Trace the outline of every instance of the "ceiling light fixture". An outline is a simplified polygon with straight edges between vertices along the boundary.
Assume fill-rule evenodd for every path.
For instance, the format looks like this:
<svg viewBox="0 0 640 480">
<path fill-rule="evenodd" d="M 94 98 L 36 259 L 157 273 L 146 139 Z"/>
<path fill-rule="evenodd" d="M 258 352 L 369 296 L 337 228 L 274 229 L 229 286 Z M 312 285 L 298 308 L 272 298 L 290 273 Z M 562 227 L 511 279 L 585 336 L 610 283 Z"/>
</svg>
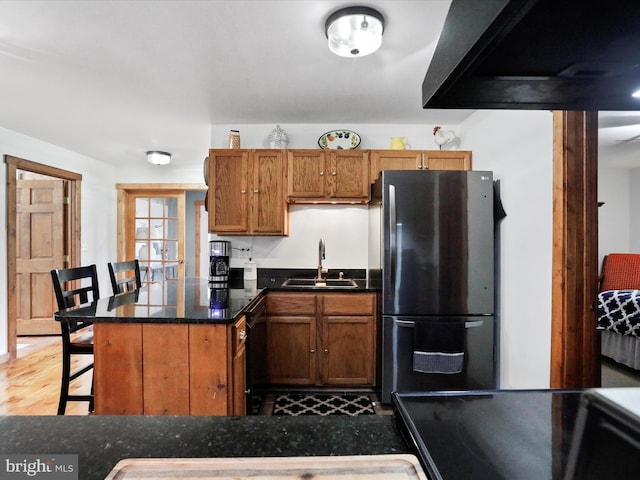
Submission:
<svg viewBox="0 0 640 480">
<path fill-rule="evenodd" d="M 640 89 L 637 90 L 632 93 L 632 97 L 636 98 L 640 98 Z"/>
<path fill-rule="evenodd" d="M 344 57 L 360 57 L 368 55 L 376 51 L 381 46 L 384 27 L 384 19 L 381 13 L 372 8 L 360 6 L 353 6 L 340 9 L 330 15 L 325 22 L 325 31 L 329 48 L 335 54 Z"/>
<path fill-rule="evenodd" d="M 160 151 L 147 151 L 147 161 L 153 164 L 158 165 L 165 165 L 170 163 L 171 159 L 171 154 L 166 152 Z"/>
</svg>

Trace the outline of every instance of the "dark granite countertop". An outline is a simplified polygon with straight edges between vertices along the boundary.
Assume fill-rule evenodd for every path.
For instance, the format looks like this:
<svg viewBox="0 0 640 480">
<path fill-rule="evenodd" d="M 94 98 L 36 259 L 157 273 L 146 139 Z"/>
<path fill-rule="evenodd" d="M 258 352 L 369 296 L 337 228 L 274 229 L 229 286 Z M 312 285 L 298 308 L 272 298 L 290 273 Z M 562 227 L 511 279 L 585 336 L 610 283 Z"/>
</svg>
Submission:
<svg viewBox="0 0 640 480">
<path fill-rule="evenodd" d="M 129 292 L 67 309 L 55 314 L 57 320 L 88 321 L 99 323 L 177 323 L 200 324 L 210 323 L 231 324 L 252 307 L 267 291 L 308 292 L 332 292 L 351 293 L 374 292 L 379 290 L 362 277 L 365 270 L 348 270 L 344 272 L 346 278 L 353 278 L 358 288 L 328 287 L 286 287 L 282 285 L 288 278 L 313 278 L 313 271 L 298 269 L 271 269 L 259 272 L 258 280 L 252 281 L 245 281 L 233 271 L 229 282 L 222 284 L 211 284 L 207 278 L 187 278 L 146 285 L 138 291 Z M 173 306 L 159 306 L 165 299 L 175 299 Z M 338 278 L 339 272 L 331 272 L 328 278 Z M 178 299 L 182 299 L 183 304 L 177 305 Z M 159 295 L 159 300 L 153 297 Z"/>
<path fill-rule="evenodd" d="M 304 417 L 270 416 L 224 417 L 94 416 L 0 416 L 0 454 L 77 454 L 79 458 L 79 478 L 83 480 L 103 480 L 119 460 L 127 458 L 180 458 L 298 456 L 385 454 L 409 453 L 391 415 L 363 415 L 354 417 L 342 416 L 308 416 Z"/>
</svg>

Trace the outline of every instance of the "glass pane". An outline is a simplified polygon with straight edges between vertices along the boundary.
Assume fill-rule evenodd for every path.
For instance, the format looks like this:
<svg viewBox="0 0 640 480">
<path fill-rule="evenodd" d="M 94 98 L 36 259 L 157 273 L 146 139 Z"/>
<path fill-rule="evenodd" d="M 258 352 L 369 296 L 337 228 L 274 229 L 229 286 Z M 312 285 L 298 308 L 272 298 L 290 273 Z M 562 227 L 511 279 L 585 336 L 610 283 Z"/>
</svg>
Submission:
<svg viewBox="0 0 640 480">
<path fill-rule="evenodd" d="M 136 241 L 136 247 L 135 245 L 136 253 L 136 258 L 140 260 L 142 262 L 150 259 L 148 242 L 146 242 Z"/>
<path fill-rule="evenodd" d="M 176 198 L 167 198 L 165 199 L 166 203 L 166 215 L 164 216 L 168 217 L 177 218 L 178 216 L 178 199 Z"/>
<path fill-rule="evenodd" d="M 145 239 L 149 238 L 149 221 L 146 219 L 136 219 L 136 226 L 135 237 L 138 239 Z"/>
<path fill-rule="evenodd" d="M 150 210 L 149 217 L 154 218 L 161 218 L 166 217 L 165 207 L 163 198 L 150 198 Z"/>
<path fill-rule="evenodd" d="M 166 220 L 165 225 L 166 229 L 165 238 L 172 239 L 177 239 L 178 237 L 178 224 L 177 220 Z"/>
<path fill-rule="evenodd" d="M 163 229 L 164 225 L 164 221 L 161 219 L 154 219 L 150 221 L 150 230 L 151 238 L 156 239 L 160 239 L 164 237 L 164 233 Z"/>
<path fill-rule="evenodd" d="M 148 198 L 135 198 L 135 217 L 149 217 L 149 202 Z"/>
<path fill-rule="evenodd" d="M 177 299 L 178 295 L 177 288 L 177 283 L 173 281 L 167 281 L 169 282 L 164 282 L 166 287 L 166 294 L 165 305 L 173 305 L 173 306 L 177 305 Z"/>
<path fill-rule="evenodd" d="M 165 248 L 165 260 L 172 261 L 177 261 L 178 242 L 176 241 L 166 241 L 164 242 Z"/>
<path fill-rule="evenodd" d="M 166 262 L 165 265 L 165 279 L 177 279 L 177 266 L 178 266 L 177 262 Z"/>
<path fill-rule="evenodd" d="M 162 283 L 149 283 L 149 305 L 163 305 L 163 296 L 164 298 L 163 292 Z"/>
</svg>

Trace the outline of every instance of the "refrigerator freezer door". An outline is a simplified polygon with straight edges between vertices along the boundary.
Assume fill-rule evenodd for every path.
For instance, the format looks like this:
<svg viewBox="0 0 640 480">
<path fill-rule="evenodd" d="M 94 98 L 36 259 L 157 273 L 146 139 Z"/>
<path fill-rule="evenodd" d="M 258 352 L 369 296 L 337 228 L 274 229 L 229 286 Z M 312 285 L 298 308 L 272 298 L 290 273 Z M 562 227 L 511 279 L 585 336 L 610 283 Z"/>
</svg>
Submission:
<svg viewBox="0 0 640 480">
<path fill-rule="evenodd" d="M 446 315 L 493 314 L 494 278 L 493 184 L 491 172 L 471 171 L 384 171 L 382 175 L 382 233 L 383 315 Z"/>
<path fill-rule="evenodd" d="M 426 318 L 391 316 L 383 316 L 382 403 L 389 403 L 393 392 L 406 392 L 450 390 L 482 390 L 495 388 L 494 335 L 494 316 L 483 316 L 455 317 L 432 317 Z M 463 367 L 461 373 L 426 373 L 415 370 L 414 359 L 414 352 L 417 348 L 415 338 L 415 324 L 425 322 L 431 325 L 449 325 L 453 323 L 463 324 L 463 350 L 464 354 Z"/>
</svg>

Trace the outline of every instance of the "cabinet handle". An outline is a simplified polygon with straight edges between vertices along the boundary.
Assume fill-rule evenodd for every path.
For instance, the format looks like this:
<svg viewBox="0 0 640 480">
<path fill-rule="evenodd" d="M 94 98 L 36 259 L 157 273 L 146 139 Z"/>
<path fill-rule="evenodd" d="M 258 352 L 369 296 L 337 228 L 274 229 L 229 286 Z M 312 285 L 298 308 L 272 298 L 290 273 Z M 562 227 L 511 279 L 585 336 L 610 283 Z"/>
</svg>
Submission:
<svg viewBox="0 0 640 480">
<path fill-rule="evenodd" d="M 241 340 L 245 340 L 247 337 L 246 331 L 245 330 L 241 330 L 239 333 L 239 339 Z"/>
<path fill-rule="evenodd" d="M 259 193 L 259 190 L 258 189 L 254 189 L 253 192 L 254 193 Z"/>
<path fill-rule="evenodd" d="M 310 353 L 315 353 L 315 351 L 316 350 L 312 349 L 311 348 Z"/>
<path fill-rule="evenodd" d="M 324 353 L 328 353 L 329 352 L 328 349 L 324 349 Z"/>
<path fill-rule="evenodd" d="M 335 172 L 336 171 L 332 172 L 332 176 L 336 176 L 338 174 Z"/>
<path fill-rule="evenodd" d="M 241 194 L 245 194 L 246 192 L 246 190 L 241 190 Z"/>
</svg>

